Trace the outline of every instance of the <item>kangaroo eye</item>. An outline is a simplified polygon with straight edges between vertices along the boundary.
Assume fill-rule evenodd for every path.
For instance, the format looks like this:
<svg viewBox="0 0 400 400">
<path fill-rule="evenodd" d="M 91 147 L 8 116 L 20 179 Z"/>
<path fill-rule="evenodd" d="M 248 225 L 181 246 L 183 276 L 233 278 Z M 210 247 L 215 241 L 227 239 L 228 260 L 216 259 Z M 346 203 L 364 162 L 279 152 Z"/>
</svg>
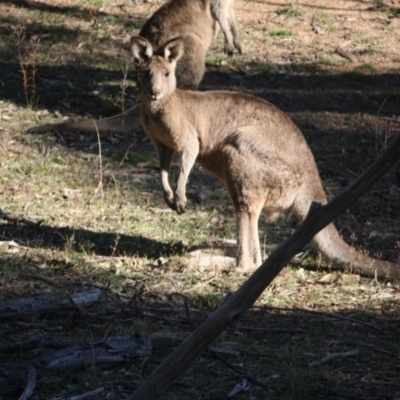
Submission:
<svg viewBox="0 0 400 400">
<path fill-rule="evenodd" d="M 170 73 L 171 72 L 166 72 L 164 76 L 167 78 L 168 76 L 169 78 Z"/>
</svg>

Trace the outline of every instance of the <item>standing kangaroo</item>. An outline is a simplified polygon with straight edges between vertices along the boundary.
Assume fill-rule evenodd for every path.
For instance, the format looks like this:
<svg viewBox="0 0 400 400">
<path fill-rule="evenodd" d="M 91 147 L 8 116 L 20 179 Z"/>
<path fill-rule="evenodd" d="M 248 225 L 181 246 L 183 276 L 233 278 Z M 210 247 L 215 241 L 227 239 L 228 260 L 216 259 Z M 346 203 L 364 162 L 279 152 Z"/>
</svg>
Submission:
<svg viewBox="0 0 400 400">
<path fill-rule="evenodd" d="M 313 200 L 324 205 L 327 201 L 312 153 L 301 132 L 288 117 L 270 103 L 247 94 L 224 91 L 196 92 L 177 89 L 174 71 L 185 51 L 184 41 L 179 38 L 173 39 L 155 52 L 151 44 L 147 39 L 136 36 L 130 39 L 140 87 L 141 107 L 141 120 L 144 129 L 153 142 L 159 158 L 161 180 L 165 202 L 179 214 L 185 212 L 186 202 L 185 188 L 190 171 L 196 161 L 204 168 L 223 181 L 235 208 L 237 221 L 237 266 L 244 271 L 252 271 L 262 263 L 258 233 L 258 221 L 261 210 L 272 220 L 283 212 L 292 211 L 299 221 L 304 221 Z M 312 243 L 326 258 L 339 268 L 350 268 L 365 275 L 400 279 L 400 265 L 371 258 L 363 255 L 349 246 L 342 240 L 332 223 L 314 237 Z M 169 170 L 173 152 L 179 153 L 181 164 L 175 192 L 171 189 L 169 182 Z"/>
<path fill-rule="evenodd" d="M 184 53 L 178 63 L 175 71 L 177 80 L 177 86 L 181 89 L 197 90 L 205 71 L 205 61 L 206 53 L 212 43 L 217 31 L 216 21 L 218 21 L 225 35 L 225 50 L 231 57 L 234 47 L 241 53 L 241 48 L 239 35 L 235 20 L 234 7 L 235 0 L 170 0 L 156 11 L 149 19 L 142 28 L 139 35 L 147 39 L 152 45 L 155 53 L 167 42 L 176 37 L 181 37 L 184 45 Z M 52 130 L 63 131 L 77 131 L 89 133 L 120 133 L 126 131 L 131 132 L 139 127 L 138 107 L 135 106 L 118 115 L 98 120 L 67 121 L 63 123 L 49 124 L 39 126 L 28 129 L 27 133 L 38 133 Z"/>
</svg>

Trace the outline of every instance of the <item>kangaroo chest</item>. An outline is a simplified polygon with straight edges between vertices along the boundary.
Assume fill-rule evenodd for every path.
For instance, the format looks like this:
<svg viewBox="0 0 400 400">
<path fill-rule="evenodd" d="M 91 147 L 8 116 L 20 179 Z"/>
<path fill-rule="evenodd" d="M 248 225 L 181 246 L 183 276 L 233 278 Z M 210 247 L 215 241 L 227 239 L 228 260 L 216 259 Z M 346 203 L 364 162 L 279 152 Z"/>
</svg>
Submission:
<svg viewBox="0 0 400 400">
<path fill-rule="evenodd" d="M 173 126 L 158 115 L 142 113 L 141 119 L 142 123 L 144 129 L 147 134 L 154 142 L 161 143 L 167 147 L 175 151 L 181 150 L 184 145 L 184 141 L 182 135 L 182 131 L 177 127 Z"/>
</svg>

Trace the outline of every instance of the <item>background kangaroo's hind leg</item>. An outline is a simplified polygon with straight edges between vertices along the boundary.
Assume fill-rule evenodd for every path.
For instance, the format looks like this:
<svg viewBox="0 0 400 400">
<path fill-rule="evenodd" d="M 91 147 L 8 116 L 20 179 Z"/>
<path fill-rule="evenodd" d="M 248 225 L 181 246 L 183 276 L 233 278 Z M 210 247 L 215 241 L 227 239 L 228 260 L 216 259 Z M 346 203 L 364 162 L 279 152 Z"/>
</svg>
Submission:
<svg viewBox="0 0 400 400">
<path fill-rule="evenodd" d="M 234 46 L 241 54 L 241 47 L 239 42 L 239 37 L 237 27 L 234 18 L 233 4 L 229 4 L 227 1 L 221 0 L 213 0 L 211 6 L 211 11 L 213 18 L 217 20 L 224 34 L 225 38 L 225 47 L 224 51 L 230 56 L 232 56 L 234 51 Z M 232 31 L 235 35 L 235 44 L 234 43 L 234 36 L 232 35 Z M 232 22 L 232 17 L 233 19 L 233 25 Z"/>
<path fill-rule="evenodd" d="M 229 13 L 228 17 L 229 23 L 231 27 L 233 35 L 233 43 L 236 49 L 238 50 L 239 54 L 242 54 L 242 50 L 240 40 L 240 36 L 238 28 L 236 23 L 234 7 L 232 3 L 229 9 Z"/>
</svg>

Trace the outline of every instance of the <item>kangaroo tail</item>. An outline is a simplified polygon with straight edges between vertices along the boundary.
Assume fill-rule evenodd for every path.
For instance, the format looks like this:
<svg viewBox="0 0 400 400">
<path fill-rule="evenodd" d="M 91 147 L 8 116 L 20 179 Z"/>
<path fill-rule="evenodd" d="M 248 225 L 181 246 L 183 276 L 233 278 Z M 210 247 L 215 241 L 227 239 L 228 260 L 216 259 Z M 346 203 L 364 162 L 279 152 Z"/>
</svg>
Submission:
<svg viewBox="0 0 400 400">
<path fill-rule="evenodd" d="M 400 264 L 376 259 L 370 257 L 359 252 L 344 242 L 337 230 L 333 224 L 330 224 L 314 236 L 311 243 L 331 265 L 333 269 L 355 272 L 368 277 L 375 277 L 393 280 L 400 280 Z M 314 179 L 308 183 L 295 200 L 291 209 L 299 221 L 303 221 L 307 214 L 312 201 L 316 201 L 326 205 L 327 200 L 318 176 L 314 174 Z"/>
<path fill-rule="evenodd" d="M 369 277 L 375 277 L 393 280 L 400 280 L 400 265 L 392 262 L 375 259 L 365 255 L 359 252 L 344 242 L 333 224 L 330 224 L 316 235 L 312 241 L 313 246 L 332 264 L 332 268 L 357 273 Z"/>
</svg>

